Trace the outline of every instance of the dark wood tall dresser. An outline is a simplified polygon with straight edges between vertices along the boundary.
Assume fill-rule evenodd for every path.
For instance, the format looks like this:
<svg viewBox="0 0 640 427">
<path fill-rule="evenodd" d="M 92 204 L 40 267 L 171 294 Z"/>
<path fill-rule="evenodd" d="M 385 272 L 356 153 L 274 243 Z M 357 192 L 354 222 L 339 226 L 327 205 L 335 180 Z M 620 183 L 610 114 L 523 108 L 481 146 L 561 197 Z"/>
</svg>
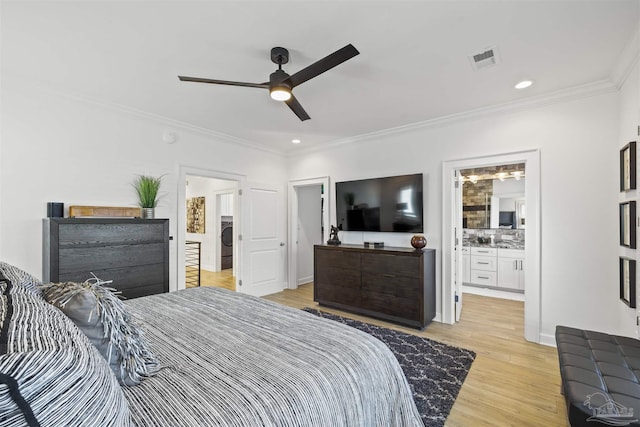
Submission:
<svg viewBox="0 0 640 427">
<path fill-rule="evenodd" d="M 315 245 L 314 250 L 314 300 L 324 305 L 383 319 L 418 328 L 424 328 L 435 316 L 435 249 L 426 249 L 422 251 L 406 248 L 365 248 L 359 245 Z"/>
<path fill-rule="evenodd" d="M 43 222 L 43 282 L 63 282 L 68 281 L 81 282 L 90 278 L 92 273 L 102 280 L 114 280 L 110 286 L 122 292 L 123 297 L 132 298 L 165 292 L 169 291 L 169 219 L 111 218 L 45 218 Z"/>
</svg>

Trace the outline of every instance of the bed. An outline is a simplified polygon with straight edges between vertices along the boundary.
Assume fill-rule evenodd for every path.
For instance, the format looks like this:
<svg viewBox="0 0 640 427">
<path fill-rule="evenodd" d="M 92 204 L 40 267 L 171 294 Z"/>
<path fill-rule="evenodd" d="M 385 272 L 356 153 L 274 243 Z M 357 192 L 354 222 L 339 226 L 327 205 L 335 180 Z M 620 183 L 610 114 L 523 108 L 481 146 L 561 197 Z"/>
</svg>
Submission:
<svg viewBox="0 0 640 427">
<path fill-rule="evenodd" d="M 214 288 L 198 288 L 134 299 L 126 302 L 129 311 L 143 329 L 147 340 L 161 365 L 159 372 L 134 386 L 121 387 L 100 367 L 92 366 L 100 363 L 99 354 L 83 336 L 75 331 L 59 310 L 40 299 L 33 287 L 15 284 L 7 291 L 0 280 L 4 303 L 19 304 L 18 308 L 2 311 L 5 325 L 9 311 L 10 329 L 19 337 L 9 341 L 5 353 L 0 352 L 0 375 L 14 377 L 39 424 L 26 425 L 67 425 L 206 426 L 422 426 L 409 386 L 394 356 L 384 344 L 364 332 L 262 299 Z M 19 377 L 36 364 L 39 378 L 47 378 L 48 373 L 42 373 L 53 364 L 45 358 L 40 365 L 17 355 L 32 354 L 38 345 L 68 354 L 67 346 L 82 347 L 71 355 L 86 368 L 76 375 L 81 388 L 72 397 L 55 395 L 50 387 L 61 382 L 59 376 L 38 387 L 31 383 L 37 376 Z M 11 394 L 10 386 L 0 380 L 0 425 L 24 425 L 27 414 Z M 64 329 L 64 344 L 45 333 L 46 339 L 32 337 L 40 329 Z M 29 327 L 23 337 L 14 325 L 37 320 L 44 323 Z M 44 316 L 25 315 L 29 310 L 48 311 Z M 48 404 L 37 402 L 48 392 Z M 13 283 L 25 280 L 13 277 Z M 123 396 L 124 403 L 118 400 L 119 393 Z M 96 412 L 87 413 L 84 407 Z M 70 368 L 61 375 L 69 375 Z"/>
</svg>

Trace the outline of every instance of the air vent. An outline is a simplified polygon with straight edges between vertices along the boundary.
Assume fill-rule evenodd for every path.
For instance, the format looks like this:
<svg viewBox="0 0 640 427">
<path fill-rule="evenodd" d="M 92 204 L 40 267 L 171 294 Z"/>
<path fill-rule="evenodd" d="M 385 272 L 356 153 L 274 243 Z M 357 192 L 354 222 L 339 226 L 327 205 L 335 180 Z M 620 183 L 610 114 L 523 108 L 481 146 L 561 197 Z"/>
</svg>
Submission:
<svg viewBox="0 0 640 427">
<path fill-rule="evenodd" d="M 476 71 L 497 65 L 500 62 L 498 52 L 496 46 L 492 47 L 486 48 L 479 52 L 468 56 L 474 70 Z"/>
</svg>

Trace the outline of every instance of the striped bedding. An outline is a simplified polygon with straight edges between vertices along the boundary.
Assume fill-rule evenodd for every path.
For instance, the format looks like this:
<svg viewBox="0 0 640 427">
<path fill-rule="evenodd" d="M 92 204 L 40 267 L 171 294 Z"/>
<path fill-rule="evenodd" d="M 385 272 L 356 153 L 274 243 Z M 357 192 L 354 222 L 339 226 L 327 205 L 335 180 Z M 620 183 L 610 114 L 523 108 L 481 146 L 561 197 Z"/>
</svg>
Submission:
<svg viewBox="0 0 640 427">
<path fill-rule="evenodd" d="M 407 382 L 395 358 L 386 346 L 371 336 L 353 328 L 264 300 L 221 289 L 195 288 L 136 299 L 125 302 L 133 316 L 142 324 L 147 339 L 163 367 L 158 374 L 133 387 L 123 387 L 135 426 L 323 426 L 423 426 Z"/>
</svg>

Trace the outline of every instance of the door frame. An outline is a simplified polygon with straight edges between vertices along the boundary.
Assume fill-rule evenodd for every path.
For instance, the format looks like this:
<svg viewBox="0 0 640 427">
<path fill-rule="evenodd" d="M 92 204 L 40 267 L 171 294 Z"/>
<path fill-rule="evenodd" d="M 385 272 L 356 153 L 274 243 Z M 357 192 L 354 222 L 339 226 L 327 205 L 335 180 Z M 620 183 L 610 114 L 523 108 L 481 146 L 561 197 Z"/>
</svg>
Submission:
<svg viewBox="0 0 640 427">
<path fill-rule="evenodd" d="M 184 165 L 178 165 L 177 196 L 176 237 L 177 257 L 177 290 L 185 289 L 185 275 L 180 272 L 185 272 L 185 252 L 184 250 L 186 238 L 186 184 L 188 175 L 214 179 L 218 179 L 237 182 L 237 188 L 242 188 L 242 184 L 246 181 L 246 176 L 222 171 L 206 169 Z M 235 226 L 235 217 L 234 220 L 234 241 L 237 241 L 237 237 L 240 232 L 239 228 L 241 225 L 240 197 L 234 197 L 234 218 L 237 211 L 238 217 L 238 227 Z M 238 259 L 237 269 L 235 272 L 236 284 L 236 290 L 241 276 L 241 260 Z"/>
<path fill-rule="evenodd" d="M 323 185 L 324 191 L 323 195 L 324 203 L 322 217 L 324 228 L 322 239 L 324 241 L 328 240 L 329 232 L 328 228 L 330 207 L 330 189 L 329 185 L 330 181 L 329 175 L 321 177 L 295 180 L 288 181 L 288 201 L 289 221 L 288 244 L 289 248 L 288 255 L 288 273 L 287 288 L 292 289 L 297 289 L 297 258 L 298 254 L 296 240 L 297 242 L 298 224 L 298 201 L 297 188 L 319 185 Z"/>
<path fill-rule="evenodd" d="M 541 236 L 540 193 L 541 183 L 540 160 L 540 149 L 534 149 L 525 151 L 446 161 L 443 162 L 442 177 L 442 251 L 442 322 L 451 324 L 455 323 L 455 275 L 453 274 L 455 266 L 455 204 L 453 175 L 455 170 L 504 164 L 526 163 L 525 200 L 527 208 L 527 222 L 525 230 L 525 261 L 527 266 L 525 276 L 524 339 L 540 344 L 541 316 L 541 252 Z"/>
</svg>

